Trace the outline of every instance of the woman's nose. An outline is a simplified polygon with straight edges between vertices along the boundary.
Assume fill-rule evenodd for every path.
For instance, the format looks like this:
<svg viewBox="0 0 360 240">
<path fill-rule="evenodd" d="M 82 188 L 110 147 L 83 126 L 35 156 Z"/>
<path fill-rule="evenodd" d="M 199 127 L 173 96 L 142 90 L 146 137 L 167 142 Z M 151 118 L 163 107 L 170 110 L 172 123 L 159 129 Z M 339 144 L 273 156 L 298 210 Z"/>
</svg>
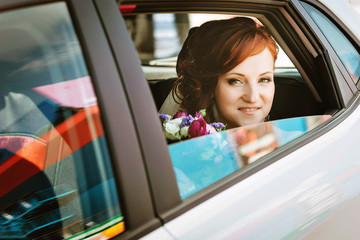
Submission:
<svg viewBox="0 0 360 240">
<path fill-rule="evenodd" d="M 258 86 L 255 84 L 248 84 L 247 89 L 246 87 L 245 92 L 243 96 L 243 99 L 248 102 L 254 102 L 258 101 L 258 100 L 260 96 Z"/>
</svg>

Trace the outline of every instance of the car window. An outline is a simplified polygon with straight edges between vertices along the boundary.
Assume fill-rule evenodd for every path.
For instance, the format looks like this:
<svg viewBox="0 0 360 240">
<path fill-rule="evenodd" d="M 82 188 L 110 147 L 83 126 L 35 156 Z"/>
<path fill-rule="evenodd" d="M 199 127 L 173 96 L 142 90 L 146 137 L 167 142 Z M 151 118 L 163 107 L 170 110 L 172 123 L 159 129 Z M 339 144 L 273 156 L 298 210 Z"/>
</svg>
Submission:
<svg viewBox="0 0 360 240">
<path fill-rule="evenodd" d="M 211 134 L 169 145 L 169 150 L 172 160 L 181 198 L 186 198 L 218 181 L 234 172 L 251 164 L 267 154 L 299 137 L 330 118 L 327 114 L 320 116 L 314 116 L 295 118 L 262 123 L 255 125 L 247 126 L 229 130 L 223 132 Z"/>
<path fill-rule="evenodd" d="M 177 56 L 188 34 L 190 28 L 200 25 L 208 20 L 230 18 L 234 17 L 234 15 L 195 13 L 188 14 L 159 13 L 155 14 L 142 14 L 124 15 L 125 22 L 139 57 L 145 77 L 150 86 L 157 109 L 160 110 L 165 100 L 168 96 L 171 88 L 177 76 L 176 69 Z M 270 115 L 272 120 L 281 119 L 287 117 L 296 117 L 310 115 L 323 114 L 322 108 L 302 76 L 289 58 L 278 44 L 279 51 L 275 65 L 275 82 L 277 91 L 275 93 L 274 104 Z"/>
<path fill-rule="evenodd" d="M 0 239 L 80 239 L 91 237 L 106 239 L 124 231 L 124 223 L 110 162 L 108 150 L 95 93 L 70 16 L 65 3 L 59 2 L 0 13 L 1 26 L 0 31 L 0 67 L 1 71 L 0 88 L 0 117 L 1 121 L 0 132 Z"/>
<path fill-rule="evenodd" d="M 309 13 L 313 19 L 325 36 L 337 54 L 347 70 L 355 84 L 357 84 L 360 78 L 360 54 L 356 49 L 341 31 L 323 14 L 318 10 L 310 5 L 302 2 L 303 6 Z"/>
<path fill-rule="evenodd" d="M 189 139 L 187 135 L 191 129 L 184 127 L 186 121 L 191 121 L 195 116 L 184 116 L 177 118 L 168 112 L 160 112 L 159 116 L 168 145 L 168 149 L 170 154 L 181 198 L 184 199 L 211 185 L 237 171 L 243 169 L 256 162 L 264 156 L 309 131 L 329 117 L 321 115 L 325 112 L 318 109 L 319 105 L 299 72 L 280 47 L 275 67 L 275 93 L 274 102 L 270 115 L 272 120 L 291 118 L 285 120 L 275 121 L 257 125 L 227 130 L 222 132 Z M 152 14 L 123 15 L 138 55 L 147 81 L 150 87 L 158 110 L 162 110 L 162 105 L 167 97 L 169 99 L 171 88 L 176 78 L 176 66 L 177 56 L 191 28 L 210 20 L 231 18 L 235 15 L 227 15 L 196 13 L 185 14 Z M 299 116 L 310 116 L 305 119 Z"/>
<path fill-rule="evenodd" d="M 234 17 L 236 15 L 206 14 L 198 14 L 200 13 L 186 14 L 158 13 L 160 14 L 151 14 L 125 15 L 124 18 L 141 62 L 145 75 L 148 80 L 153 79 L 153 80 L 167 78 L 176 77 L 176 72 L 175 68 L 176 64 L 177 56 L 188 34 L 189 29 L 193 27 L 198 26 L 207 21 L 218 19 L 224 19 Z M 279 45 L 279 51 L 277 61 L 275 62 L 277 71 L 297 71 L 293 64 Z"/>
</svg>

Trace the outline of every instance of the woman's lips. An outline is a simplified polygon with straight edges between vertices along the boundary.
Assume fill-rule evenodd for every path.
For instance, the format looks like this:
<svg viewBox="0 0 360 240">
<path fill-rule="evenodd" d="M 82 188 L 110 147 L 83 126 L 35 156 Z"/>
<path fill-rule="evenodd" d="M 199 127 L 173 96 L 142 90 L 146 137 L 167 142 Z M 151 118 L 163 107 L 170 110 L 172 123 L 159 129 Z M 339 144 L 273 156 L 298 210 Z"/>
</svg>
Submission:
<svg viewBox="0 0 360 240">
<path fill-rule="evenodd" d="M 243 113 L 250 115 L 252 115 L 256 113 L 260 108 L 261 107 L 244 107 L 237 109 L 239 110 Z"/>
</svg>

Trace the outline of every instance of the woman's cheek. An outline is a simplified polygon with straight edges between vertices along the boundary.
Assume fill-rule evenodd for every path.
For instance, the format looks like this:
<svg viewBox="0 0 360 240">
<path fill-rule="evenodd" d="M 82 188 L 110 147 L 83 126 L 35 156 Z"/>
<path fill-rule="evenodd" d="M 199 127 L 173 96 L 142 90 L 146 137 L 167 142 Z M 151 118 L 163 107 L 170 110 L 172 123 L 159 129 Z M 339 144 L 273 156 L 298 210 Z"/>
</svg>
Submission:
<svg viewBox="0 0 360 240">
<path fill-rule="evenodd" d="M 243 94 L 243 90 L 241 86 L 237 87 L 234 87 L 230 89 L 229 89 L 228 93 L 228 97 L 232 99 L 231 100 L 234 104 L 238 102 L 237 101 L 241 98 Z"/>
</svg>

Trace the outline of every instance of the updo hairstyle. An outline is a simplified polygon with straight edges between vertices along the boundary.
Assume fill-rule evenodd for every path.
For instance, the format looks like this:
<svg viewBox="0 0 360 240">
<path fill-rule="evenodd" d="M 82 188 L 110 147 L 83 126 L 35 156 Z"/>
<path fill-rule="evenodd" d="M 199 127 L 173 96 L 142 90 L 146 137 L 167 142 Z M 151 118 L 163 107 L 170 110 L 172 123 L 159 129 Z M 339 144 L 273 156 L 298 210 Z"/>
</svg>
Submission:
<svg viewBox="0 0 360 240">
<path fill-rule="evenodd" d="M 277 55 L 277 45 L 266 28 L 252 19 L 247 17 L 236 17 L 231 19 L 210 21 L 203 24 L 199 27 L 195 27 L 190 30 L 188 35 L 179 54 L 176 67 L 178 78 L 174 84 L 172 92 L 173 96 L 176 102 L 175 94 L 180 101 L 177 101 L 181 108 L 191 114 L 202 109 L 207 109 L 206 121 L 214 121 L 213 113 L 214 93 L 219 76 L 228 72 L 249 57 L 260 53 L 267 47 L 273 56 L 275 62 Z"/>
</svg>

